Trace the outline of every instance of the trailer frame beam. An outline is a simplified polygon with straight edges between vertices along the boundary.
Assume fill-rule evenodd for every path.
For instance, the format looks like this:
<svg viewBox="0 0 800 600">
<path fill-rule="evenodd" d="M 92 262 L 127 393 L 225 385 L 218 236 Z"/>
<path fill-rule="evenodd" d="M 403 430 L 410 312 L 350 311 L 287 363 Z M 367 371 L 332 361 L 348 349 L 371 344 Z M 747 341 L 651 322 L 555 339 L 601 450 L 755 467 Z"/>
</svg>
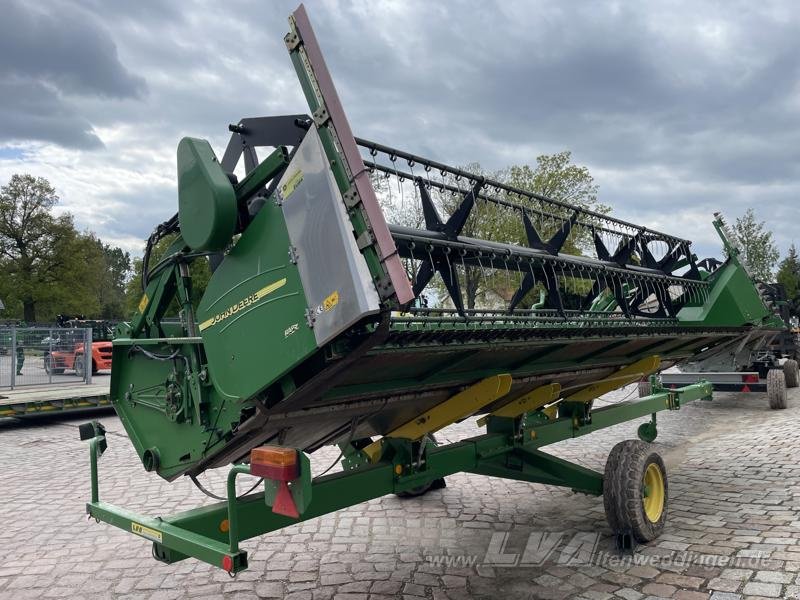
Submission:
<svg viewBox="0 0 800 600">
<path fill-rule="evenodd" d="M 169 517 L 148 517 L 100 500 L 97 462 L 105 444 L 104 429 L 93 424 L 96 435 L 90 439 L 91 501 L 85 506 L 89 516 L 143 537 L 154 543 L 153 555 L 162 562 L 171 563 L 192 557 L 224 569 L 232 574 L 247 568 L 247 553 L 239 548 L 239 542 L 391 493 L 409 491 L 460 471 L 528 482 L 567 487 L 587 494 L 600 495 L 603 490 L 603 474 L 538 450 L 556 442 L 585 435 L 607 427 L 665 410 L 678 410 L 682 403 L 711 397 L 711 383 L 699 382 L 676 390 L 656 387 L 650 396 L 623 402 L 588 412 L 591 417 L 588 421 L 567 417 L 551 420 L 540 411 L 529 412 L 515 418 L 492 416 L 488 418 L 486 434 L 438 447 L 428 446 L 420 460 L 415 460 L 411 440 L 390 438 L 396 452 L 386 452 L 380 462 L 371 464 L 367 461 L 354 469 L 316 478 L 311 485 L 311 501 L 298 520 L 277 514 L 266 504 L 264 492 L 236 497 L 236 476 L 250 474 L 250 465 L 236 464 L 229 470 L 226 501 L 185 511 Z"/>
</svg>

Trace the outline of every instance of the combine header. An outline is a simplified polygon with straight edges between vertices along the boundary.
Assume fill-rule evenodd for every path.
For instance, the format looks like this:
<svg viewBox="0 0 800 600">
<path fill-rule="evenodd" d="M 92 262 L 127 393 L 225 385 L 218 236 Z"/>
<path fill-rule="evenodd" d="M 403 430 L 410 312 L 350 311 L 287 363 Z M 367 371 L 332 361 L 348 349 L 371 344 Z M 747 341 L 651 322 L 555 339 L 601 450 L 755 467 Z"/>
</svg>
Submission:
<svg viewBox="0 0 800 600">
<path fill-rule="evenodd" d="M 149 518 L 99 500 L 97 460 L 107 445 L 101 424 L 85 425 L 81 436 L 91 442 L 92 500 L 86 507 L 90 515 L 154 541 L 154 557 L 169 564 L 192 556 L 234 573 L 248 566 L 240 541 L 386 494 L 421 494 L 458 471 L 561 486 L 604 497 L 610 527 L 623 547 L 654 539 L 664 529 L 668 485 L 662 460 L 644 441 L 627 441 L 612 449 L 604 475 L 541 451 L 541 447 L 644 416 L 638 437 L 651 442 L 656 436 L 656 414 L 711 395 L 711 386 L 703 382 L 670 391 L 654 383 L 649 396 L 598 408 L 592 403 L 600 395 L 747 336 L 753 342 L 781 327 L 732 249 L 724 263 L 698 262 L 686 240 L 548 198 L 353 135 L 303 6 L 294 11 L 285 42 L 310 108 L 310 114 L 243 119 L 231 127 L 231 140 L 219 161 L 207 141 L 185 137 L 178 146 L 179 212 L 151 236 L 144 262 L 145 291 L 136 314 L 114 341 L 111 398 L 145 469 L 169 480 L 232 464 L 224 501 L 171 516 Z M 450 445 L 437 445 L 432 434 L 449 424 L 475 416 L 486 433 Z M 339 445 L 343 471 L 312 478 L 308 455 L 326 445 Z M 191 303 L 190 263 L 208 259 L 214 272 L 198 307 Z M 169 233 L 175 237 L 164 257 L 151 265 L 149 248 Z M 257 492 L 236 496 L 236 478 L 242 474 L 258 477 Z M 245 175 L 239 180 L 233 174 L 242 158 Z"/>
</svg>

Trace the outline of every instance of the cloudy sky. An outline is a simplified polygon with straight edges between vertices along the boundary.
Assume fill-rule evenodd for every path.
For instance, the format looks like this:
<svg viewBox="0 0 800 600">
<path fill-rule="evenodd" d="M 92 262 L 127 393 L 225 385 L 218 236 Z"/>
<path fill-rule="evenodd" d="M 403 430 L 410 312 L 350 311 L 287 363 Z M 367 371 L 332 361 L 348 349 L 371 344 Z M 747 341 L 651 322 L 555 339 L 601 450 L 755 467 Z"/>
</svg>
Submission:
<svg viewBox="0 0 800 600">
<path fill-rule="evenodd" d="M 653 2 L 473 1 L 323 2 L 309 0 L 306 5 L 356 134 L 454 164 L 477 161 L 487 168 L 534 162 L 537 155 L 571 149 L 577 163 L 587 165 L 600 186 L 600 201 L 613 207 L 615 215 L 693 239 L 700 255 L 719 254 L 710 220 L 715 209 L 733 218 L 752 206 L 773 231 L 782 251 L 795 240 L 800 194 L 800 11 L 796 2 Z M 79 226 L 138 254 L 152 227 L 176 211 L 175 150 L 181 136 L 207 137 L 221 156 L 228 136 L 226 125 L 243 117 L 303 112 L 307 110 L 282 40 L 290 13 L 298 2 L 252 0 L 193 2 L 84 0 L 0 1 L 0 183 L 19 171 L 50 178 L 61 196 L 60 208 L 73 213 Z"/>
</svg>

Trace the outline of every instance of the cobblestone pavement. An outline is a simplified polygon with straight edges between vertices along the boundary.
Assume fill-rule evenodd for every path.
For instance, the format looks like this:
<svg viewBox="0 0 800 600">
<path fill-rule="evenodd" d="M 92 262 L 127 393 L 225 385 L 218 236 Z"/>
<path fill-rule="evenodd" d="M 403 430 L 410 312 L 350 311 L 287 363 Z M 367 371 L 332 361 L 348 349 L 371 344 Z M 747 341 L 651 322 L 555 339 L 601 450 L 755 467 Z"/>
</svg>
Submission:
<svg viewBox="0 0 800 600">
<path fill-rule="evenodd" d="M 634 600 L 661 597 L 685 599 L 788 598 L 800 596 L 800 464 L 800 438 L 797 434 L 800 393 L 792 389 L 788 410 L 770 411 L 763 396 L 718 395 L 716 401 L 692 403 L 676 413 L 660 413 L 657 447 L 667 462 L 671 500 L 666 530 L 659 540 L 639 550 L 635 561 L 614 554 L 601 499 L 556 488 L 464 474 L 448 477 L 447 487 L 413 499 L 385 497 L 243 543 L 251 568 L 234 578 L 192 559 L 168 566 L 151 559 L 149 542 L 110 526 L 86 521 L 83 506 L 89 494 L 87 445 L 78 440 L 77 426 L 84 418 L 37 424 L 0 421 L 0 598 L 109 598 L 166 600 L 182 598 L 284 598 L 288 600 L 387 600 L 391 598 L 443 600 L 469 598 L 570 598 Z M 109 449 L 100 461 L 101 498 L 146 514 L 159 515 L 190 507 L 206 499 L 186 480 L 170 484 L 144 472 L 116 417 L 107 415 L 100 419 L 109 428 Z M 614 443 L 635 437 L 636 421 L 553 446 L 548 451 L 600 470 Z M 538 566 L 491 566 L 491 557 L 521 555 L 532 539 L 532 548 L 547 549 L 547 540 L 559 541 L 558 550 Z M 590 561 L 572 565 L 562 559 L 576 539 L 592 544 L 596 533 L 600 539 Z M 474 419 L 446 429 L 440 437 L 450 442 L 474 434 Z M 313 455 L 315 469 L 324 470 L 337 456 L 332 450 Z M 204 475 L 205 485 L 219 492 L 224 489 L 223 472 Z"/>
</svg>

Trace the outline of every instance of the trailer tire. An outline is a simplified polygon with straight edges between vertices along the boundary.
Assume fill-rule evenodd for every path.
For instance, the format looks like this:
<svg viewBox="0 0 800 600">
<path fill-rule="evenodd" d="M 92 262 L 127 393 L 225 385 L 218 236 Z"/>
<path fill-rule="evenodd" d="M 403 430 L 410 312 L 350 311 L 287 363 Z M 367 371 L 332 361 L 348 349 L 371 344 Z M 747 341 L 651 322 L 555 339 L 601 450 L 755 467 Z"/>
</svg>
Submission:
<svg viewBox="0 0 800 600">
<path fill-rule="evenodd" d="M 434 490 L 446 488 L 446 482 L 444 478 L 437 478 L 427 483 L 406 491 L 398 492 L 395 495 L 400 498 L 409 498 L 421 496 L 429 492 Z M 428 434 L 428 443 L 435 447 L 439 444 L 433 434 Z"/>
<path fill-rule="evenodd" d="M 639 398 L 643 398 L 652 394 L 652 387 L 648 378 L 647 380 L 639 381 L 638 384 L 638 394 Z"/>
<path fill-rule="evenodd" d="M 787 388 L 797 388 L 800 384 L 800 369 L 796 360 L 792 359 L 789 359 L 784 362 L 783 369 L 785 376 Z"/>
<path fill-rule="evenodd" d="M 785 374 L 783 369 L 770 369 L 767 374 L 767 395 L 769 403 L 769 407 L 774 410 L 779 409 L 785 409 L 787 406 L 787 383 Z"/>
<path fill-rule="evenodd" d="M 446 483 L 444 478 L 438 478 L 428 483 L 406 491 L 396 493 L 396 496 L 400 498 L 409 498 L 421 496 L 429 492 L 434 490 L 446 488 Z"/>
<path fill-rule="evenodd" d="M 654 540 L 662 533 L 666 521 L 668 497 L 668 483 L 666 471 L 662 458 L 650 445 L 638 440 L 626 440 L 615 445 L 607 459 L 603 483 L 603 493 L 606 516 L 613 533 L 617 535 L 631 535 L 637 542 L 644 543 Z"/>
</svg>

